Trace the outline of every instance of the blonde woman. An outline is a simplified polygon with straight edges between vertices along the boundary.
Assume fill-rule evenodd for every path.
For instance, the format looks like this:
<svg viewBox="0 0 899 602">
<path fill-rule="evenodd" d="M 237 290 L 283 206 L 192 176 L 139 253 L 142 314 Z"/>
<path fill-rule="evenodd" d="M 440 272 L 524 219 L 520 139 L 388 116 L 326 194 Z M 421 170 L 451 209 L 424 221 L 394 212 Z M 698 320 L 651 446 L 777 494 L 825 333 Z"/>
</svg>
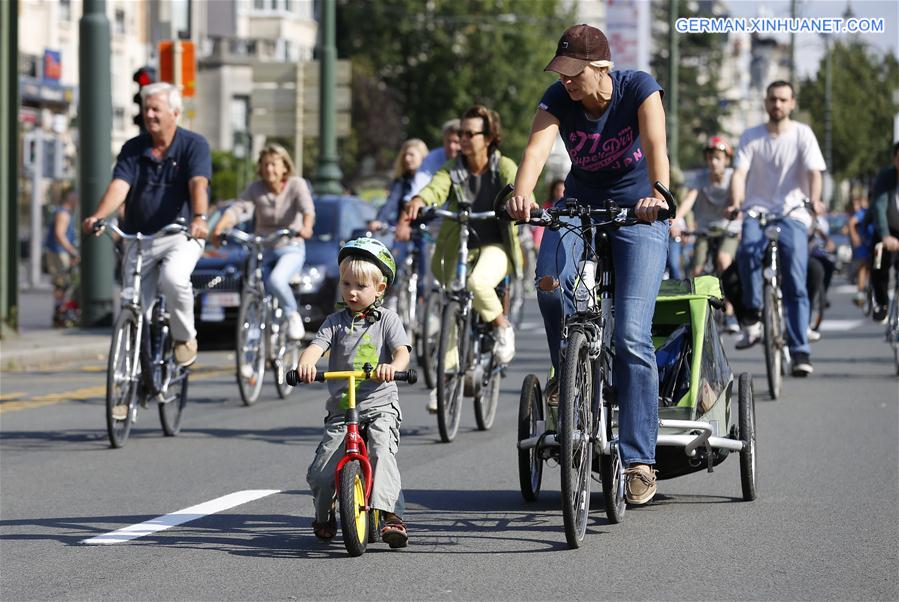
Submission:
<svg viewBox="0 0 899 602">
<path fill-rule="evenodd" d="M 305 333 L 302 320 L 297 310 L 297 304 L 289 284 L 292 277 L 300 272 L 305 260 L 304 240 L 312 237 L 315 213 L 311 194 L 304 180 L 296 175 L 292 160 L 284 148 L 276 144 L 269 144 L 260 153 L 257 165 L 258 180 L 251 183 L 236 202 L 224 212 L 213 232 L 213 242 L 217 241 L 220 234 L 255 215 L 255 233 L 264 236 L 283 228 L 291 228 L 299 234 L 291 240 L 282 239 L 277 247 L 266 250 L 263 260 L 263 270 L 265 286 L 278 300 L 288 317 L 288 337 L 295 340 L 301 339 Z"/>
</svg>

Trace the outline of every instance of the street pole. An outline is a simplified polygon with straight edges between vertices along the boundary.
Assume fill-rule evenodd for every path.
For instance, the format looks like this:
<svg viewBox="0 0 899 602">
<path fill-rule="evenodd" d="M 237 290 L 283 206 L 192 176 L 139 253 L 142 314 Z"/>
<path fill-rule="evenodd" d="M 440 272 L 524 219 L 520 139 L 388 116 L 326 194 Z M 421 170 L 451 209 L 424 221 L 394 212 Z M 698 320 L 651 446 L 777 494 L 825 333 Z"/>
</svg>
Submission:
<svg viewBox="0 0 899 602">
<path fill-rule="evenodd" d="M 319 137 L 320 142 L 318 163 L 315 181 L 315 189 L 317 193 L 338 194 L 342 192 L 342 174 L 338 163 L 336 129 L 336 107 L 335 103 L 336 85 L 336 0 L 322 0 L 320 5 L 321 9 L 320 28 L 321 28 L 319 57 L 320 63 L 320 118 Z"/>
<path fill-rule="evenodd" d="M 789 38 L 790 42 L 789 47 L 789 71 L 790 83 L 794 91 L 797 91 L 796 68 L 796 59 L 795 32 L 791 31 Z M 791 0 L 790 7 L 790 15 L 794 23 L 797 16 L 797 11 L 796 0 Z"/>
<path fill-rule="evenodd" d="M 111 170 L 111 118 L 110 33 L 105 0 L 84 0 L 84 12 L 79 24 L 80 45 L 79 50 L 79 124 L 80 136 L 79 171 L 81 216 L 92 216 L 109 182 Z M 111 325 L 113 307 L 112 296 L 114 266 L 112 244 L 107 236 L 99 237 L 82 234 L 81 301 L 81 325 L 86 328 Z"/>
<path fill-rule="evenodd" d="M 7 150 L 0 159 L 0 338 L 5 338 L 9 329 L 18 329 L 18 263 L 19 259 L 18 236 L 18 151 L 18 66 L 18 2 L 0 2 L 0 147 Z"/>
<path fill-rule="evenodd" d="M 669 5 L 669 71 L 668 94 L 668 104 L 669 144 L 668 144 L 671 167 L 679 170 L 679 128 L 678 107 L 679 43 L 675 26 L 678 15 L 678 0 L 670 0 Z"/>
<path fill-rule="evenodd" d="M 29 284 L 32 289 L 37 288 L 40 283 L 41 269 L 42 239 L 41 233 L 42 229 L 42 206 L 44 159 L 44 145 L 46 141 L 42 127 L 38 124 L 33 133 L 34 137 L 31 186 L 31 201 L 29 213 L 30 230 L 29 253 Z"/>
<path fill-rule="evenodd" d="M 834 182 L 833 177 L 834 171 L 832 151 L 832 104 L 833 100 L 832 91 L 832 51 L 829 36 L 824 35 L 825 49 L 825 104 L 824 127 L 824 151 L 827 170 L 825 176 L 825 184 Z M 826 185 L 823 191 L 824 194 L 828 195 L 832 194 L 832 185 Z M 829 204 L 830 198 L 825 197 Z"/>
</svg>

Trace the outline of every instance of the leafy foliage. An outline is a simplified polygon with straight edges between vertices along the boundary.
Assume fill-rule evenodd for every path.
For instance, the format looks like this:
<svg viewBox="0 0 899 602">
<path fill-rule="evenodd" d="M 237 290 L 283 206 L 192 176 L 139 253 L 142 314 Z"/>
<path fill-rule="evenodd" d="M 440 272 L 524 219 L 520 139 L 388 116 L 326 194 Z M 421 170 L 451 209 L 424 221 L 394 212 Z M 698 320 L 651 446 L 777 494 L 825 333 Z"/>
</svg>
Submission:
<svg viewBox="0 0 899 602">
<path fill-rule="evenodd" d="M 210 184 L 210 199 L 213 203 L 225 200 L 236 198 L 250 182 L 253 177 L 253 165 L 251 161 L 237 158 L 231 151 L 212 151 L 212 180 Z"/>
<path fill-rule="evenodd" d="M 849 179 L 858 182 L 867 182 L 889 160 L 892 143 L 892 120 L 899 108 L 893 100 L 894 91 L 899 89 L 899 62 L 891 53 L 874 54 L 859 39 L 836 43 L 832 48 L 832 153 L 833 165 L 828 166 L 837 180 Z M 809 111 L 812 118 L 811 125 L 824 153 L 826 110 L 825 96 L 826 74 L 826 56 L 822 58 L 816 77 L 802 80 L 799 92 L 799 106 Z"/>
<path fill-rule="evenodd" d="M 340 0 L 338 6 L 338 56 L 353 59 L 353 136 L 342 145 L 342 166 L 355 168 L 348 176 L 359 176 L 363 159 L 373 157 L 376 170 L 387 170 L 404 139 L 418 136 L 433 146 L 439 143 L 441 124 L 458 115 L 477 101 L 499 112 L 504 125 L 503 152 L 518 161 L 525 145 L 537 102 L 554 77 L 541 71 L 554 53 L 559 34 L 571 23 L 572 15 L 562 9 L 562 0 L 392 0 L 380 2 Z"/>
</svg>

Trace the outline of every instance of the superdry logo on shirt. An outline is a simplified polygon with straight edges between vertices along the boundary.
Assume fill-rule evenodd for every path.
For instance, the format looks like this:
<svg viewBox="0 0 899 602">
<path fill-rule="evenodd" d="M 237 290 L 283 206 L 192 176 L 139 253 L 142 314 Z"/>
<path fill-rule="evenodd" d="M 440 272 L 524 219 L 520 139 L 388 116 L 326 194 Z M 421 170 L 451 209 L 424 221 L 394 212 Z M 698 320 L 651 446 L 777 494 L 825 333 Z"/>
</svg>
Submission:
<svg viewBox="0 0 899 602">
<path fill-rule="evenodd" d="M 606 168 L 613 169 L 619 169 L 627 167 L 643 159 L 643 151 L 638 147 L 628 155 L 629 150 L 633 143 L 635 136 L 632 128 L 628 126 L 618 132 L 616 136 L 602 140 L 602 134 L 594 132 L 587 132 L 580 130 L 573 130 L 569 135 L 569 153 L 573 164 L 587 171 L 595 171 Z"/>
</svg>

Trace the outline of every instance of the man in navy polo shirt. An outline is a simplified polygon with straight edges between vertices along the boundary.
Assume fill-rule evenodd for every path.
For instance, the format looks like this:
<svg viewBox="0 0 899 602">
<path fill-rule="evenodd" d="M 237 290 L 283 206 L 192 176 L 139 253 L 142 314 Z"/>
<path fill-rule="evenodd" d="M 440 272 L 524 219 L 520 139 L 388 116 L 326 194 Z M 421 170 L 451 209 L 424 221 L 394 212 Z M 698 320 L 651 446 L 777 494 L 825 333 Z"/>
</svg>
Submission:
<svg viewBox="0 0 899 602">
<path fill-rule="evenodd" d="M 144 250 L 142 305 L 148 310 L 156 294 L 156 282 L 167 299 L 172 318 L 172 332 L 175 342 L 174 355 L 181 366 L 190 366 L 197 358 L 197 346 L 193 310 L 194 303 L 190 275 L 204 248 L 207 234 L 208 185 L 211 178 L 211 156 L 208 143 L 202 136 L 177 126 L 182 107 L 181 95 L 175 86 L 167 83 L 154 83 L 141 89 L 143 118 L 147 131 L 125 143 L 117 159 L 112 179 L 93 215 L 83 221 L 85 233 L 91 233 L 95 222 L 110 215 L 125 203 L 123 231 L 130 233 L 153 234 L 181 217 L 188 221 L 191 238 L 181 235 L 161 237 Z M 136 257 L 135 248 L 132 244 L 126 253 L 125 275 L 131 273 Z"/>
</svg>

